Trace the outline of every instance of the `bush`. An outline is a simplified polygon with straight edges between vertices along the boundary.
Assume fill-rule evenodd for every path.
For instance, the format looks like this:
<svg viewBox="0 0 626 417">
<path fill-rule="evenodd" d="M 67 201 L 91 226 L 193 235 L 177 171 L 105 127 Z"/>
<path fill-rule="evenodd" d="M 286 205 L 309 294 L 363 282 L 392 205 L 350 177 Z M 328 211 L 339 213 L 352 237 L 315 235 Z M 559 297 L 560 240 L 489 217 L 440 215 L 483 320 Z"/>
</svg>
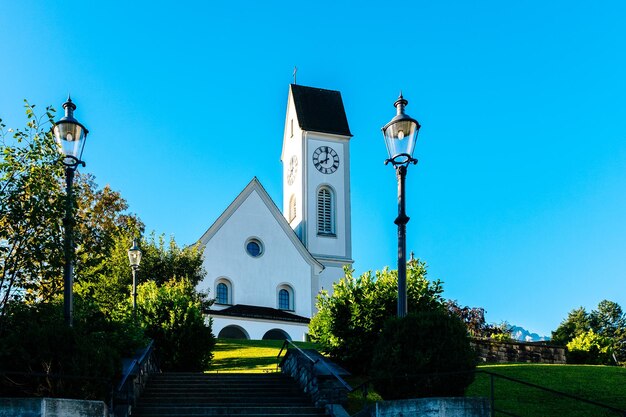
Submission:
<svg viewBox="0 0 626 417">
<path fill-rule="evenodd" d="M 370 271 L 355 279 L 347 268 L 345 277 L 333 285 L 333 295 L 324 292 L 318 296 L 317 305 L 318 313 L 312 318 L 309 328 L 311 340 L 319 344 L 322 350 L 329 354 L 353 372 L 358 373 L 366 373 L 373 357 L 373 350 L 386 319 L 397 314 L 397 272 L 386 269 L 376 272 L 374 277 Z M 440 308 L 442 304 L 440 281 L 429 282 L 426 278 L 426 265 L 418 260 L 410 260 L 407 265 L 407 299 L 409 312 L 426 311 Z"/>
<path fill-rule="evenodd" d="M 136 349 L 145 344 L 141 330 L 129 324 L 110 321 L 93 305 L 77 297 L 74 307 L 74 326 L 70 328 L 64 322 L 62 301 L 29 305 L 17 302 L 10 304 L 4 318 L 6 327 L 0 339 L 0 371 L 7 372 L 9 377 L 3 378 L 0 384 L 0 396 L 43 396 L 88 399 L 105 399 L 110 392 L 113 382 L 121 370 L 121 358 L 132 355 Z"/>
<path fill-rule="evenodd" d="M 386 322 L 375 349 L 370 374 L 377 392 L 386 400 L 424 397 L 463 396 L 466 388 L 473 381 L 476 356 L 470 345 L 470 339 L 465 326 L 459 319 L 442 309 L 432 311 L 412 313 L 402 319 L 392 318 Z"/>
<path fill-rule="evenodd" d="M 573 338 L 567 345 L 568 350 L 567 357 L 567 362 L 571 364 L 614 364 L 613 352 L 611 339 L 597 334 L 590 330 Z"/>
<path fill-rule="evenodd" d="M 215 342 L 210 323 L 206 325 L 204 320 L 203 311 L 204 302 L 202 295 L 196 293 L 190 281 L 173 279 L 159 286 L 153 281 L 146 282 L 138 287 L 138 317 L 145 330 L 146 335 L 154 340 L 162 370 L 177 371 L 203 371 L 207 368 L 213 356 L 212 352 Z"/>
</svg>

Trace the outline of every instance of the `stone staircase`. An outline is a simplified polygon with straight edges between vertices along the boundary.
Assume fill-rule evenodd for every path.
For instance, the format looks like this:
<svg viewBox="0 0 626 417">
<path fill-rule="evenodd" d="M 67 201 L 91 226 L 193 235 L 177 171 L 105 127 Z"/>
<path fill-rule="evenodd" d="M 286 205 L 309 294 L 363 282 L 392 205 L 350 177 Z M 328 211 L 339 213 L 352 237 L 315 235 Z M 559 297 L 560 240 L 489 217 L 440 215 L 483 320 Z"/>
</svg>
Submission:
<svg viewBox="0 0 626 417">
<path fill-rule="evenodd" d="M 132 413 L 132 417 L 157 417 L 170 416 L 175 417 L 190 416 L 236 416 L 245 417 L 278 416 L 316 417 L 325 416 L 325 411 L 313 406 L 311 399 L 304 394 L 290 377 L 282 374 L 213 374 L 191 373 L 164 373 L 151 376 L 142 395 Z"/>
</svg>

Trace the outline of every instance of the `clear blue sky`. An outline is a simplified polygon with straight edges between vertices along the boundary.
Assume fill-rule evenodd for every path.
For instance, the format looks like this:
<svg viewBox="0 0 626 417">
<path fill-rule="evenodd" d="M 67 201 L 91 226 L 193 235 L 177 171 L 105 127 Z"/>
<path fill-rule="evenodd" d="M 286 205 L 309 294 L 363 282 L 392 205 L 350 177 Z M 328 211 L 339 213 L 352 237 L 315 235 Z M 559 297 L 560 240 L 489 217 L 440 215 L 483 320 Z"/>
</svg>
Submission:
<svg viewBox="0 0 626 417">
<path fill-rule="evenodd" d="M 465 305 L 485 307 L 489 322 L 507 321 L 546 335 L 576 306 L 594 308 L 605 297 L 626 306 L 626 5 L 622 0 L 597 2 L 546 1 L 342 2 L 164 1 L 50 2 L 26 0 L 4 3 L 0 9 L 0 115 L 10 127 L 24 126 L 22 99 L 43 107 L 51 103 L 59 110 L 69 91 L 78 107 L 76 115 L 91 131 L 85 150 L 86 171 L 95 174 L 98 183 L 119 190 L 150 230 L 174 235 L 181 245 L 197 240 L 254 175 L 259 178 L 275 201 L 281 201 L 281 144 L 288 89 L 294 65 L 298 67 L 298 84 L 341 90 L 352 133 L 353 255 L 357 272 L 396 265 L 396 186 L 393 168 L 383 165 L 386 153 L 379 129 L 395 114 L 392 105 L 401 88 L 409 102 L 406 112 L 422 123 L 416 155 L 421 162 L 408 170 L 408 248 L 429 264 L 430 277 L 444 280 L 445 295 Z"/>
</svg>

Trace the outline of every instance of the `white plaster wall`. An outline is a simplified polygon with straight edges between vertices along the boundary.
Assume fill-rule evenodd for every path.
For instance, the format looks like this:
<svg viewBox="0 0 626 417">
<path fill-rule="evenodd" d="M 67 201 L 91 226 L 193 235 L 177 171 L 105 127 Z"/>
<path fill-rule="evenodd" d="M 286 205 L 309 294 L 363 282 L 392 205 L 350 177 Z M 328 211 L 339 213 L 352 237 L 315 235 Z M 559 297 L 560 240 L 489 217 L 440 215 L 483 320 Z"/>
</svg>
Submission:
<svg viewBox="0 0 626 417">
<path fill-rule="evenodd" d="M 312 309 L 311 300 L 311 289 L 312 271 L 311 267 L 297 250 L 271 213 L 255 189 L 241 205 L 206 244 L 204 251 L 204 267 L 207 272 L 206 276 L 197 288 L 202 291 L 209 291 L 211 297 L 215 296 L 216 281 L 220 278 L 227 278 L 232 284 L 232 304 L 243 304 L 278 308 L 277 288 L 282 284 L 287 283 L 294 289 L 294 314 L 310 318 Z M 264 252 L 260 257 L 252 258 L 246 251 L 245 245 L 249 238 L 255 238 L 263 242 Z"/>
<path fill-rule="evenodd" d="M 306 150 L 307 170 L 308 177 L 306 194 L 307 202 L 307 239 L 306 246 L 312 254 L 332 257 L 351 258 L 350 223 L 349 161 L 349 153 L 348 149 L 349 143 L 347 139 L 331 135 L 324 135 L 307 132 Z M 334 190 L 335 200 L 335 229 L 336 237 L 317 236 L 317 190 L 324 185 L 330 186 Z M 340 167 L 333 174 L 324 174 L 318 171 L 312 162 L 313 153 L 320 146 L 331 146 L 337 153 L 340 160 Z"/>
<path fill-rule="evenodd" d="M 332 295 L 333 291 L 333 283 L 337 282 L 346 275 L 343 270 L 343 265 L 331 264 L 325 266 L 325 268 L 320 275 L 319 282 L 320 280 L 320 290 L 323 289 L 328 291 L 328 293 Z"/>
<path fill-rule="evenodd" d="M 308 332 L 308 325 L 304 324 L 284 322 L 278 322 L 266 320 L 254 319 L 244 319 L 232 317 L 216 316 L 212 316 L 213 323 L 212 328 L 216 337 L 223 328 L 230 325 L 234 325 L 243 328 L 252 340 L 261 340 L 266 332 L 273 329 L 280 329 L 286 332 L 290 336 L 292 341 L 306 341 L 306 335 Z"/>
<path fill-rule="evenodd" d="M 302 228 L 304 215 L 303 204 L 303 184 L 304 178 L 303 173 L 307 163 L 303 159 L 303 153 L 302 149 L 303 141 L 303 131 L 300 129 L 294 104 L 290 93 L 289 95 L 283 142 L 283 148 L 281 158 L 283 166 L 283 199 L 282 210 L 283 214 L 301 240 L 302 240 Z M 295 155 L 298 158 L 298 164 L 295 179 L 293 183 L 289 186 L 288 177 L 291 157 Z M 289 202 L 291 195 L 296 195 L 296 218 L 289 222 Z M 292 120 L 293 122 L 293 136 L 291 130 Z"/>
</svg>

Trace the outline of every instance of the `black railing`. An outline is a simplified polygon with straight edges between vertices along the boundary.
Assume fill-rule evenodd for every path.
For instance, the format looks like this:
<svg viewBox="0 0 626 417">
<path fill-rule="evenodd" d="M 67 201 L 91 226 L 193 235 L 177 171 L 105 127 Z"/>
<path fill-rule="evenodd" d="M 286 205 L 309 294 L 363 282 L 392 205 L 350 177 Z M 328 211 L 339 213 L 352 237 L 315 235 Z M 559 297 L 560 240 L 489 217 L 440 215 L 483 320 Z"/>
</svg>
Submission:
<svg viewBox="0 0 626 417">
<path fill-rule="evenodd" d="M 159 371 L 154 352 L 154 342 L 151 340 L 147 347 L 142 351 L 140 355 L 133 359 L 126 368 L 112 396 L 111 405 L 112 412 L 116 417 L 121 416 L 126 416 L 128 408 L 134 406 L 146 383 L 149 375 Z"/>
</svg>

